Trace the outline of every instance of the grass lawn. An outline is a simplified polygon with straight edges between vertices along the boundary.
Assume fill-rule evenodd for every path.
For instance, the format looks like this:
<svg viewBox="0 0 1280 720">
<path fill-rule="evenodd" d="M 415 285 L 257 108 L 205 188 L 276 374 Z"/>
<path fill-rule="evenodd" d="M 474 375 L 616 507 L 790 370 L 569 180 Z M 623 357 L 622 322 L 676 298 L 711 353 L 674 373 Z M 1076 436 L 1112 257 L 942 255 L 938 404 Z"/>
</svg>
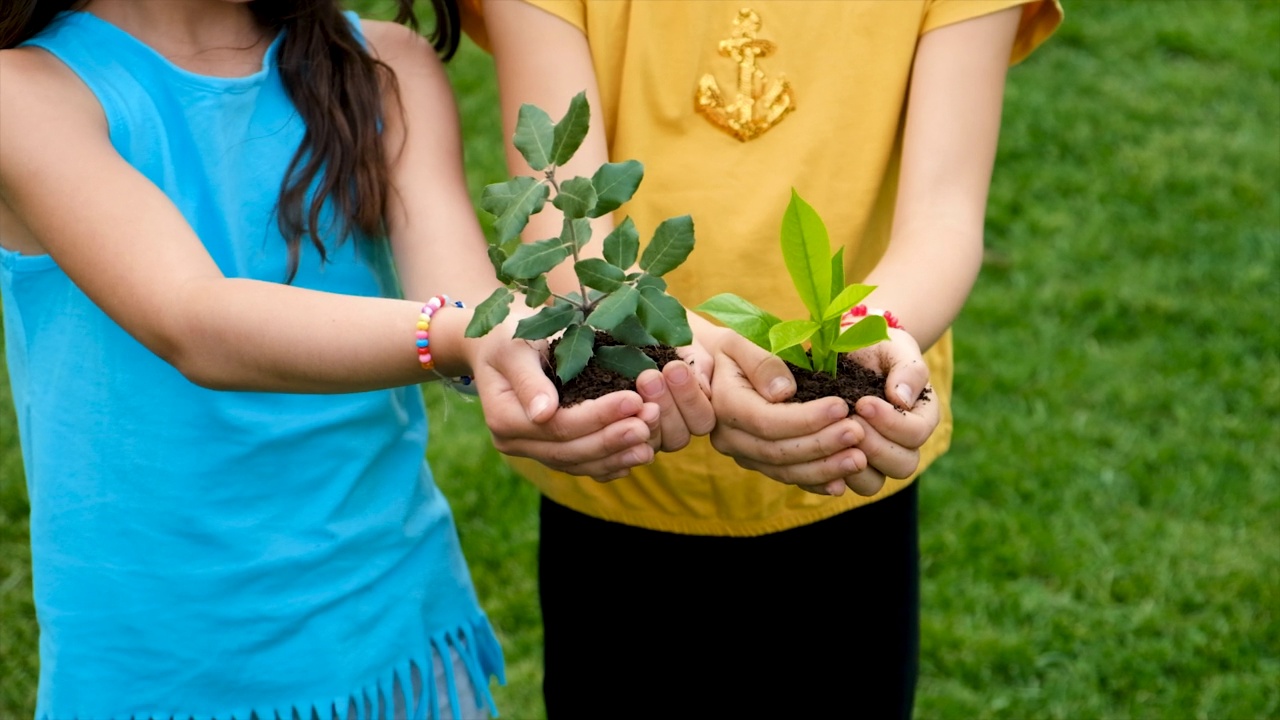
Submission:
<svg viewBox="0 0 1280 720">
<path fill-rule="evenodd" d="M 922 718 L 1189 718 L 1249 720 L 1280 716 L 1280 184 L 1280 3 L 1275 0 L 1067 0 L 1068 21 L 1050 42 L 1011 74 L 1001 148 L 990 204 L 987 263 L 970 302 L 957 322 L 957 431 L 953 449 L 922 484 L 923 641 L 917 715 Z M 478 589 L 507 652 L 509 684 L 496 690 L 504 719 L 535 720 L 544 716 L 540 698 L 541 640 L 536 592 L 536 492 L 511 474 L 491 448 L 476 404 L 429 389 L 434 438 L 430 458 L 455 510 Z M 6 381 L 0 402 L 0 719 L 31 717 L 34 705 L 37 633 L 30 596 L 26 492 Z M 460 96 L 472 190 L 504 177 L 490 61 L 468 44 L 449 70 Z M 822 682 L 843 682 L 834 667 Z"/>
</svg>

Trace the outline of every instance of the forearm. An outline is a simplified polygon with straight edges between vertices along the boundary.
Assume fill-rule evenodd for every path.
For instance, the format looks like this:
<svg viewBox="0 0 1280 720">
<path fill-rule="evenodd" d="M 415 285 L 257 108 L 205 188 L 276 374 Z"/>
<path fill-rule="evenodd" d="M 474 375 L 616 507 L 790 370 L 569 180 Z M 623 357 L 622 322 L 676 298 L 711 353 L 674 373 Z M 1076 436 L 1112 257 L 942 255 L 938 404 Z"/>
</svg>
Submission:
<svg viewBox="0 0 1280 720">
<path fill-rule="evenodd" d="M 900 176 L 894 212 L 894 226 L 886 254 L 865 280 L 878 288 L 868 299 L 868 304 L 888 309 L 898 316 L 923 349 L 934 344 L 960 312 L 981 266 L 985 212 L 997 144 L 1008 59 L 1021 10 L 1013 8 L 932 31 L 922 37 L 914 64 L 904 134 Z"/>
<path fill-rule="evenodd" d="M 888 310 L 898 317 L 923 350 L 927 350 L 942 336 L 961 311 L 980 269 L 982 256 L 982 229 L 957 226 L 905 224 L 896 229 L 887 254 L 864 281 L 878 288 L 866 299 L 868 305 Z"/>
<path fill-rule="evenodd" d="M 177 325 L 160 354 L 196 384 L 217 389 L 234 390 L 329 393 L 354 392 L 413 384 L 440 377 L 421 368 L 415 349 L 415 329 L 422 302 L 339 295 L 250 280 L 212 279 L 189 283 L 174 305 L 183 309 L 173 318 Z M 470 372 L 464 357 L 462 332 L 471 312 L 447 309 L 437 312 L 431 323 L 430 336 L 439 375 L 456 375 Z"/>
</svg>

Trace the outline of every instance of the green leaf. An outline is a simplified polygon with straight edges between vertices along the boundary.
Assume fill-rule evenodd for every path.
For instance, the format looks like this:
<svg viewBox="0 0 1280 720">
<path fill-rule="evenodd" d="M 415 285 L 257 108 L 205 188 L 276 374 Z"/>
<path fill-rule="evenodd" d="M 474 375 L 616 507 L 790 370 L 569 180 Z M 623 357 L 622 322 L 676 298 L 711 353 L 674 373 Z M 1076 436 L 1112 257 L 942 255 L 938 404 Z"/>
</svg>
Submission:
<svg viewBox="0 0 1280 720">
<path fill-rule="evenodd" d="M 693 221 L 689 214 L 663 221 L 658 227 L 652 239 L 641 257 L 639 265 L 642 270 L 651 274 L 660 276 L 679 266 L 688 257 L 695 243 Z"/>
<path fill-rule="evenodd" d="M 488 333 L 506 318 L 510 310 L 510 304 L 514 297 L 514 293 L 509 289 L 504 287 L 496 290 L 485 300 L 474 309 L 472 318 L 465 331 L 465 338 L 478 338 Z"/>
<path fill-rule="evenodd" d="M 603 252 L 605 260 L 620 269 L 627 270 L 635 263 L 639 247 L 639 236 L 632 219 L 628 216 L 607 235 L 603 242 Z"/>
<path fill-rule="evenodd" d="M 543 171 L 552 161 L 552 149 L 554 129 L 551 119 L 545 111 L 531 104 L 523 104 L 519 109 L 513 143 L 532 169 L 536 171 Z"/>
<path fill-rule="evenodd" d="M 775 353 L 778 357 L 792 364 L 805 369 L 812 370 L 813 367 L 809 357 L 801 346 L 793 346 Z"/>
<path fill-rule="evenodd" d="M 567 382 L 577 376 L 593 356 L 594 330 L 580 324 L 570 325 L 558 343 L 554 352 L 557 368 L 557 375 L 562 382 Z"/>
<path fill-rule="evenodd" d="M 769 330 L 780 322 L 780 319 L 740 297 L 729 293 L 722 293 L 711 298 L 694 309 L 710 315 L 760 347 L 770 351 Z"/>
<path fill-rule="evenodd" d="M 874 290 L 876 286 L 870 286 L 858 284 L 854 284 L 846 287 L 829 303 L 822 316 L 822 320 L 838 317 L 864 299 Z"/>
<path fill-rule="evenodd" d="M 791 200 L 784 215 L 781 232 L 781 243 L 785 264 L 796 288 L 812 319 L 819 319 L 831 299 L 831 254 L 828 234 L 819 216 L 793 189 Z"/>
<path fill-rule="evenodd" d="M 561 183 L 557 195 L 552 201 L 553 205 L 562 211 L 567 218 L 586 218 L 597 201 L 596 192 L 590 180 L 582 177 L 575 177 Z"/>
<path fill-rule="evenodd" d="M 628 318 L 634 318 L 640 296 L 639 291 L 628 285 L 622 285 L 617 290 L 601 301 L 595 307 L 587 318 L 587 322 L 594 327 L 601 330 L 612 331 Z M 615 336 L 617 340 L 627 342 L 622 338 Z"/>
<path fill-rule="evenodd" d="M 545 338 L 567 327 L 575 318 L 578 310 L 570 304 L 565 303 L 546 307 L 533 316 L 522 319 L 518 322 L 514 337 L 533 340 Z"/>
<path fill-rule="evenodd" d="M 575 263 L 574 268 L 577 276 L 582 285 L 608 293 L 612 292 L 622 287 L 625 274 L 622 270 L 599 258 L 588 258 Z"/>
<path fill-rule="evenodd" d="M 647 287 L 665 292 L 668 286 L 666 281 L 663 278 L 645 273 L 640 273 L 634 280 L 635 284 L 638 289 L 643 289 Z"/>
<path fill-rule="evenodd" d="M 638 346 L 656 345 L 660 342 L 646 331 L 637 317 L 633 314 L 625 317 L 608 331 L 617 341 L 632 346 Z"/>
<path fill-rule="evenodd" d="M 618 163 L 607 163 L 601 166 L 592 177 L 592 182 L 597 193 L 597 202 L 589 217 L 599 217 L 616 209 L 632 198 L 643 178 L 644 170 L 643 165 L 634 159 Z"/>
<path fill-rule="evenodd" d="M 571 254 L 571 248 L 560 238 L 553 238 L 521 245 L 516 251 L 502 266 L 502 271 L 514 278 L 527 280 L 548 272 Z"/>
<path fill-rule="evenodd" d="M 487 249 L 490 262 L 494 269 L 498 280 L 504 284 L 509 284 L 513 278 L 502 271 L 502 264 L 508 259 L 508 255 L 500 245 L 489 245 Z"/>
<path fill-rule="evenodd" d="M 856 323 L 840 335 L 831 346 L 832 351 L 844 353 L 852 352 L 888 339 L 887 324 L 883 317 L 876 315 L 869 315 Z"/>
<path fill-rule="evenodd" d="M 799 345 L 810 338 L 820 328 L 819 324 L 810 320 L 792 320 L 779 323 L 770 328 L 769 333 L 770 351 L 777 354 L 784 349 Z"/>
<path fill-rule="evenodd" d="M 578 149 L 588 132 L 590 124 L 590 112 L 585 92 L 580 92 L 571 99 L 568 110 L 558 123 L 554 125 L 552 147 L 550 155 L 551 162 L 558 166 L 568 161 Z"/>
<path fill-rule="evenodd" d="M 571 218 L 566 215 L 562 228 L 560 239 L 566 246 L 580 250 L 590 240 L 591 234 L 590 220 L 580 218 Z"/>
<path fill-rule="evenodd" d="M 536 307 L 545 303 L 551 297 L 551 292 L 545 275 L 539 275 L 530 280 L 525 290 L 526 297 L 525 302 L 528 307 Z"/>
<path fill-rule="evenodd" d="M 499 244 L 518 236 L 527 224 L 530 215 L 537 213 L 542 209 L 549 194 L 549 187 L 545 182 L 528 176 L 521 176 L 503 183 L 490 184 L 483 190 L 480 202 L 481 208 L 495 216 L 493 224 Z"/>
<path fill-rule="evenodd" d="M 647 369 L 658 369 L 657 363 L 637 347 L 625 346 L 604 346 L 595 350 L 596 364 L 605 369 L 614 371 L 634 381 L 641 372 Z"/>
<path fill-rule="evenodd" d="M 640 296 L 637 306 L 637 316 L 645 330 L 661 343 L 675 347 L 687 345 L 692 342 L 692 334 L 687 321 L 685 310 L 677 300 L 654 288 L 650 287 L 639 290 Z"/>
<path fill-rule="evenodd" d="M 844 254 L 844 246 L 838 248 L 831 261 L 831 297 L 837 297 L 845 287 L 843 258 Z"/>
</svg>

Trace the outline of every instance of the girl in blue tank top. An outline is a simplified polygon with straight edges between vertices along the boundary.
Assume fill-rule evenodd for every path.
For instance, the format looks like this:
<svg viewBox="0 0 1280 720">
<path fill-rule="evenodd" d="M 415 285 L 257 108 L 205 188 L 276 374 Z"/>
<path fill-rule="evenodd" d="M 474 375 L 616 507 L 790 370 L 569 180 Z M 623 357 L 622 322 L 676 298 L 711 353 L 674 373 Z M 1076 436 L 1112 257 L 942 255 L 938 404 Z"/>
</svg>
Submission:
<svg viewBox="0 0 1280 720">
<path fill-rule="evenodd" d="M 472 341 L 462 335 L 472 313 L 444 296 L 476 303 L 497 287 L 463 180 L 456 112 L 433 46 L 402 26 L 344 17 L 335 1 L 7 0 L 0 12 L 0 263 L 6 352 L 30 498 L 34 596 L 41 633 L 38 719 L 470 717 L 494 713 L 488 680 L 502 677 L 502 653 L 475 596 L 449 510 L 424 460 L 428 424 L 417 382 L 472 375 L 498 447 L 579 474 L 606 478 L 653 457 L 658 407 L 627 391 L 563 411 L 541 367 L 541 346 L 511 338 L 516 320 L 533 313 L 519 302 L 502 330 Z M 439 19 L 434 48 L 449 54 L 457 39 L 456 11 L 447 0 L 432 0 Z M 412 19 L 410 0 L 399 1 L 403 18 Z"/>
</svg>

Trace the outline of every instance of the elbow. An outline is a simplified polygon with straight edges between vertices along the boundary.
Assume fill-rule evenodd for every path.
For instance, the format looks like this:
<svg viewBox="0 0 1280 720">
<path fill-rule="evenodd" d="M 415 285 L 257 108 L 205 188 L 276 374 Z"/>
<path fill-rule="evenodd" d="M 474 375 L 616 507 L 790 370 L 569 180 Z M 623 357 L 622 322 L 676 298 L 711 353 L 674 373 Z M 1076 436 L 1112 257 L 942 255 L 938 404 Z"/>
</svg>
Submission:
<svg viewBox="0 0 1280 720">
<path fill-rule="evenodd" d="M 167 338 L 149 344 L 150 349 L 161 359 L 178 371 L 186 380 L 201 388 L 221 391 L 238 389 L 225 372 L 225 363 L 220 361 L 197 341 L 187 338 Z"/>
</svg>

